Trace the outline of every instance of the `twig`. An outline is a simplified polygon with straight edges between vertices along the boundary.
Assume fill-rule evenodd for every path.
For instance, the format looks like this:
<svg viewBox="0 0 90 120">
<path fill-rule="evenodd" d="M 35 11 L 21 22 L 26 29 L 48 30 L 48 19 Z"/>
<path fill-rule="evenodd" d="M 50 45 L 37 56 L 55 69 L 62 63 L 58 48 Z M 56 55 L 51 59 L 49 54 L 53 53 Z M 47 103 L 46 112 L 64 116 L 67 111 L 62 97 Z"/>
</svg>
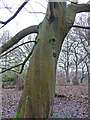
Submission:
<svg viewBox="0 0 90 120">
<path fill-rule="evenodd" d="M 74 27 L 86 29 L 90 29 L 90 27 L 79 26 L 77 25 L 72 25 L 72 27 Z"/>
<path fill-rule="evenodd" d="M 13 66 L 10 68 L 4 70 L 0 72 L 0 74 L 12 69 L 19 66 L 23 64 L 24 63 L 20 63 L 20 64 Z"/>
<path fill-rule="evenodd" d="M 18 15 L 18 14 L 22 9 L 29 1 L 30 0 L 25 0 L 25 1 L 18 9 L 12 17 L 11 17 L 6 21 L 5 22 L 1 21 L 0 23 L 3 24 L 4 24 L 0 29 L 4 27 L 6 25 Z"/>
<path fill-rule="evenodd" d="M 21 44 L 15 47 L 4 54 L 0 56 L 0 58 L 6 55 L 17 48 L 25 44 L 33 42 L 37 42 L 35 41 L 28 41 L 26 42 Z"/>
<path fill-rule="evenodd" d="M 18 66 L 22 66 L 20 72 L 17 72 L 18 74 L 21 74 L 24 68 L 25 63 L 27 62 L 31 55 L 32 55 L 34 48 L 38 42 L 35 43 L 31 51 L 22 63 L 19 64 L 11 67 L 11 68 L 9 68 L 0 72 L 0 74 L 3 73 L 14 68 L 18 67 Z M 16 71 L 15 72 L 16 72 Z"/>
<path fill-rule="evenodd" d="M 34 49 L 35 45 L 34 45 L 31 51 L 25 59 L 22 65 L 22 67 L 19 73 L 20 74 L 21 74 L 24 68 L 25 63 L 26 63 L 32 54 Z"/>
<path fill-rule="evenodd" d="M 47 13 L 41 12 L 30 12 L 28 9 L 24 8 L 28 13 L 33 14 L 41 14 L 45 15 Z"/>
</svg>

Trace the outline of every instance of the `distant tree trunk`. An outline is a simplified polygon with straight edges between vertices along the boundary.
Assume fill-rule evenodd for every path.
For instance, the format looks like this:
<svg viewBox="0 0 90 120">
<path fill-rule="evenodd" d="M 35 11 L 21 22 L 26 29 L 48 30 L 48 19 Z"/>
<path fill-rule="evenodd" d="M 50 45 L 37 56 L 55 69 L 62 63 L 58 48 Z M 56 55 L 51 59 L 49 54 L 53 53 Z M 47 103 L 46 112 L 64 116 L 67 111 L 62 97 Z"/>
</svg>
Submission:
<svg viewBox="0 0 90 120">
<path fill-rule="evenodd" d="M 67 60 L 67 64 L 66 73 L 66 79 L 68 83 L 70 83 L 69 72 L 69 64 Z"/>
<path fill-rule="evenodd" d="M 49 6 L 48 7 L 45 18 L 43 21 L 42 26 L 40 23 L 39 34 L 37 40 L 38 40 L 38 44 L 36 44 L 35 48 L 31 57 L 27 75 L 24 88 L 23 93 L 18 106 L 15 116 L 15 118 L 47 118 L 52 115 L 51 114 L 53 110 L 53 105 L 55 89 L 56 78 L 55 80 L 56 74 L 56 70 L 57 62 L 60 50 L 64 39 L 69 31 L 71 27 L 74 22 L 75 16 L 77 11 L 75 5 L 72 4 L 71 7 L 66 7 L 66 5 L 65 3 L 61 3 L 55 2 L 52 10 L 52 6 L 51 8 L 51 13 L 50 13 Z M 55 15 L 53 17 L 49 15 L 51 14 Z"/>
<path fill-rule="evenodd" d="M 78 76 L 78 58 L 77 53 L 75 47 L 74 49 L 76 61 L 75 59 L 75 68 L 76 72 L 75 70 L 75 76 L 73 80 L 73 85 L 79 85 Z"/>
<path fill-rule="evenodd" d="M 88 72 L 88 83 L 90 84 L 90 35 L 89 35 L 89 30 L 88 30 L 88 46 L 89 46 L 89 49 L 88 49 L 88 59 L 89 59 L 89 61 L 88 64 L 86 63 L 86 66 L 87 66 L 87 72 Z M 88 21 L 89 26 L 90 25 L 90 22 Z M 88 65 L 89 64 L 89 65 Z"/>
<path fill-rule="evenodd" d="M 68 42 L 69 42 L 67 38 L 67 60 L 66 73 L 66 79 L 68 83 L 70 83 L 69 72 L 69 46 Z"/>
<path fill-rule="evenodd" d="M 89 67 L 86 61 L 85 62 L 87 68 L 88 78 L 88 82 L 90 85 L 90 65 Z"/>
<path fill-rule="evenodd" d="M 82 77 L 80 82 L 83 83 L 84 75 L 84 67 L 82 65 Z"/>
<path fill-rule="evenodd" d="M 76 80 L 75 84 L 78 85 L 79 85 L 78 76 L 78 64 L 76 59 L 76 75 L 75 76 Z"/>
<path fill-rule="evenodd" d="M 66 79 L 69 84 L 70 82 L 69 73 L 69 69 L 67 65 L 66 75 Z"/>
</svg>

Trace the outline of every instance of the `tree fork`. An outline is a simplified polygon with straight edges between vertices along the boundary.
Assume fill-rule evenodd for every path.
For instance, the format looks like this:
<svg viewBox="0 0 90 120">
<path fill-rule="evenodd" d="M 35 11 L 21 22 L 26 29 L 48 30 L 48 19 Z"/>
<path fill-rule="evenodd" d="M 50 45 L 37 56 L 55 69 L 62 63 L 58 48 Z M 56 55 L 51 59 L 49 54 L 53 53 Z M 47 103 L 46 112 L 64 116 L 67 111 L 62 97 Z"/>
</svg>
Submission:
<svg viewBox="0 0 90 120">
<path fill-rule="evenodd" d="M 17 117 L 22 118 L 47 118 L 52 115 L 53 109 L 53 104 L 55 92 L 56 74 L 56 70 L 57 62 L 60 50 L 64 39 L 67 33 L 68 33 L 67 30 L 69 31 L 70 27 L 71 24 L 67 25 L 67 28 L 65 22 L 66 24 L 67 22 L 65 18 L 64 20 L 65 13 L 63 12 L 61 4 L 59 4 L 59 8 L 55 8 L 54 10 L 55 12 L 53 13 L 58 15 L 50 24 L 48 21 L 46 17 L 45 18 L 40 28 L 39 29 L 39 33 L 38 37 L 39 41 L 37 45 L 36 45 L 31 58 L 30 60 L 30 64 L 29 66 L 27 75 L 23 92 L 22 97 L 22 106 L 20 110 L 18 106 L 17 112 L 18 111 L 19 112 L 19 116 L 17 115 Z M 47 9 L 47 14 L 49 14 L 48 11 Z M 59 9 L 60 11 L 57 10 Z M 20 102 L 19 105 L 20 107 Z M 60 17 L 59 15 L 60 13 Z"/>
<path fill-rule="evenodd" d="M 75 16 L 77 12 L 74 4 L 73 7 L 67 7 L 62 4 L 56 3 L 58 4 L 54 9 L 53 14 L 56 14 L 57 16 L 50 24 L 47 19 L 47 15 L 49 15 L 49 9 L 47 9 L 47 12 L 44 20 L 42 24 L 39 29 L 39 33 L 38 37 L 39 41 L 37 45 L 36 45 L 31 58 L 30 60 L 30 64 L 29 66 L 27 75 L 23 92 L 21 100 L 22 100 L 22 106 L 19 110 L 19 107 L 18 107 L 17 111 L 19 111 L 19 115 L 18 118 L 47 118 L 52 115 L 53 108 L 53 104 L 55 92 L 56 74 L 56 69 L 58 57 L 60 52 L 63 41 L 72 26 L 72 25 L 74 22 Z M 20 102 L 19 105 L 20 107 Z M 69 18 L 68 16 L 69 14 Z"/>
<path fill-rule="evenodd" d="M 49 7 L 47 10 L 46 15 L 42 24 L 39 28 L 38 43 L 36 45 L 31 58 L 29 66 L 25 83 L 23 92 L 15 115 L 15 118 L 47 118 L 52 115 L 51 114 L 53 110 L 53 105 L 55 89 L 56 78 L 55 80 L 56 74 L 56 69 L 58 57 L 60 52 L 63 41 L 72 26 L 73 25 L 76 13 L 85 11 L 90 11 L 90 7 L 88 8 L 87 8 L 89 5 L 88 6 L 84 5 L 70 4 L 69 6 L 66 6 L 57 2 L 54 8 L 53 9 L 53 14 L 57 16 L 52 22 L 48 22 L 47 15 L 49 15 Z M 9 45 L 8 49 L 10 47 Z M 79 8 L 80 6 L 80 10 Z"/>
</svg>

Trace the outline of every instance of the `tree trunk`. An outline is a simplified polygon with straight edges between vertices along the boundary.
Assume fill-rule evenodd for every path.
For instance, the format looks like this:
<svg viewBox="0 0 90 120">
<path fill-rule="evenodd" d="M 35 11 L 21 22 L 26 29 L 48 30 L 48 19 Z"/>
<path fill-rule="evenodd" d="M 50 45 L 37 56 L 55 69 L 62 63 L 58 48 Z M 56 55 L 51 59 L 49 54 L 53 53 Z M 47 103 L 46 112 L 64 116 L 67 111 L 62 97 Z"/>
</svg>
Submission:
<svg viewBox="0 0 90 120">
<path fill-rule="evenodd" d="M 67 61 L 67 65 L 66 74 L 66 79 L 68 83 L 70 83 L 69 72 L 69 65 Z"/>
<path fill-rule="evenodd" d="M 73 85 L 79 85 L 78 76 L 78 58 L 76 50 L 76 48 L 74 48 L 75 56 L 76 60 L 75 61 L 75 68 L 76 66 L 75 76 L 73 80 Z"/>
<path fill-rule="evenodd" d="M 85 83 L 83 82 L 84 76 L 84 66 L 82 64 L 82 76 L 80 82 L 81 83 Z"/>
<path fill-rule="evenodd" d="M 65 5 L 65 3 L 60 3 L 56 2 L 54 6 L 54 12 L 55 18 L 50 21 L 49 20 L 49 8 L 48 6 L 47 12 L 42 24 L 39 29 L 39 34 L 37 40 L 39 40 L 35 47 L 35 48 L 31 57 L 29 66 L 26 79 L 24 88 L 23 93 L 18 106 L 15 116 L 15 118 L 48 118 L 50 114 L 50 116 L 51 116 L 53 109 L 54 94 L 55 90 L 56 76 L 56 70 L 57 62 L 59 54 L 63 41 L 71 27 L 74 21 L 75 15 L 75 11 L 74 7 L 71 11 L 71 7 L 67 9 L 67 8 Z"/>
<path fill-rule="evenodd" d="M 88 81 L 89 85 L 90 83 L 90 67 L 87 63 L 86 60 L 85 62 L 87 69 Z"/>
<path fill-rule="evenodd" d="M 66 70 L 66 79 L 68 83 L 70 83 L 69 72 L 69 46 L 68 42 L 69 42 L 67 38 L 67 54 L 66 58 L 67 56 L 66 61 L 67 61 Z"/>
<path fill-rule="evenodd" d="M 74 84 L 79 85 L 78 76 L 78 65 L 76 60 L 76 83 Z"/>
<path fill-rule="evenodd" d="M 78 66 L 77 62 L 77 58 L 76 56 L 75 68 L 76 66 L 75 77 L 73 79 L 73 85 L 79 85 L 78 76 Z"/>
</svg>

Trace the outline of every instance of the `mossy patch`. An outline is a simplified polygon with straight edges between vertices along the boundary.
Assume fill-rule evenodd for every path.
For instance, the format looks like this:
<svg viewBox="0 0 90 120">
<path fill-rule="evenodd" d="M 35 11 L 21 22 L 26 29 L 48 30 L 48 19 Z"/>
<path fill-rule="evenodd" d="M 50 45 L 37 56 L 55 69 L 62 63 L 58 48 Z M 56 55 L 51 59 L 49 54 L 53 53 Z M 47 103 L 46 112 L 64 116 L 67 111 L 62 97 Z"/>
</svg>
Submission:
<svg viewBox="0 0 90 120">
<path fill-rule="evenodd" d="M 18 109 L 15 114 L 14 118 L 19 118 L 20 112 L 22 105 L 20 101 L 18 108 Z"/>
<path fill-rule="evenodd" d="M 27 89 L 29 95 L 30 95 L 31 98 L 33 94 L 33 89 L 32 85 L 29 89 L 28 87 L 28 91 Z"/>
<path fill-rule="evenodd" d="M 26 85 L 28 85 L 27 81 L 25 84 Z"/>
<path fill-rule="evenodd" d="M 42 26 L 43 21 L 39 24 L 39 28 L 43 27 Z"/>
<path fill-rule="evenodd" d="M 21 102 L 20 101 L 19 108 L 20 111 L 22 106 Z"/>
<path fill-rule="evenodd" d="M 72 4 L 69 4 L 66 6 L 71 8 L 75 6 L 75 5 L 71 3 Z"/>
<path fill-rule="evenodd" d="M 34 45 L 35 47 L 36 45 L 40 39 L 38 36 Z"/>
<path fill-rule="evenodd" d="M 37 42 L 41 39 L 39 38 L 37 38 L 36 41 Z"/>
<path fill-rule="evenodd" d="M 14 118 L 19 118 L 20 112 L 17 110 L 15 114 Z"/>
</svg>

